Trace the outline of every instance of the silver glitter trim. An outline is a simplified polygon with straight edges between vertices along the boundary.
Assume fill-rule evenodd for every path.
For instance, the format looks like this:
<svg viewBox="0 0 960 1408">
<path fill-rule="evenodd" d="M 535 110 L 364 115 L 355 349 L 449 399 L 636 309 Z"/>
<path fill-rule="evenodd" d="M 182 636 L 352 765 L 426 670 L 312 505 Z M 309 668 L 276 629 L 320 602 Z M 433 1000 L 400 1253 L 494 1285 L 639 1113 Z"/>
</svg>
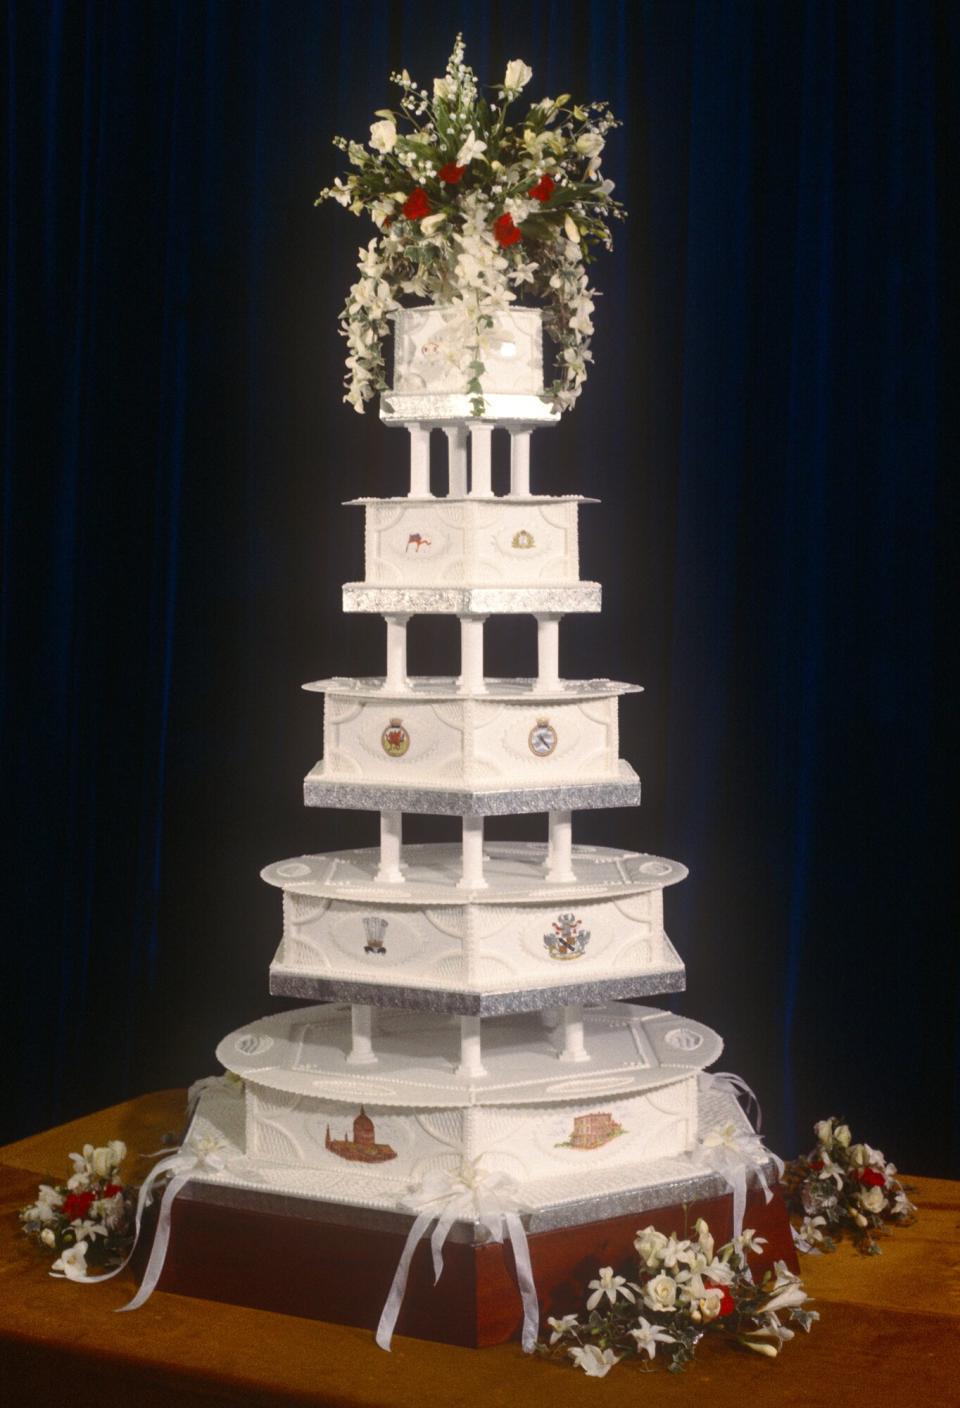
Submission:
<svg viewBox="0 0 960 1408">
<path fill-rule="evenodd" d="M 527 507 L 543 504 L 549 505 L 569 503 L 584 505 L 596 505 L 602 502 L 599 498 L 575 494 L 553 495 L 540 494 L 516 495 L 509 493 L 500 495 L 491 493 L 490 495 L 446 495 L 418 494 L 398 495 L 387 497 L 360 497 L 342 502 L 341 506 L 365 506 L 382 504 L 404 506 L 415 504 L 444 506 L 457 503 L 468 504 L 480 504 L 487 508 L 491 503 L 512 506 L 520 505 Z"/>
<path fill-rule="evenodd" d="M 633 780 L 584 784 L 572 783 L 546 788 L 504 789 L 438 789 L 421 786 L 392 786 L 360 782 L 324 780 L 322 763 L 309 773 L 304 782 L 305 806 L 355 810 L 392 811 L 434 815 L 495 816 L 640 806 L 641 802 L 641 784 L 627 764 L 621 761 L 621 771 L 628 770 Z"/>
<path fill-rule="evenodd" d="M 315 977 L 276 965 L 271 965 L 269 990 L 271 995 L 323 1001 L 341 1001 L 448 1014 L 492 1016 L 538 1010 L 561 1005 L 598 1006 L 614 1000 L 653 996 L 684 991 L 686 986 L 683 964 L 678 968 L 666 968 L 635 976 L 497 993 L 479 993 Z"/>
<path fill-rule="evenodd" d="M 535 587 L 520 586 L 512 587 L 396 587 L 370 586 L 364 583 L 348 583 L 343 586 L 343 609 L 345 613 L 362 612 L 382 614 L 456 614 L 460 615 L 593 613 L 601 611 L 601 585 L 593 582 L 582 582 L 575 586 Z"/>
<path fill-rule="evenodd" d="M 510 427 L 557 425 L 560 421 L 560 413 L 541 397 L 531 394 L 489 393 L 484 395 L 485 406 L 483 415 L 478 417 L 472 413 L 472 397 L 454 393 L 412 393 L 388 392 L 380 397 L 380 419 L 387 425 L 420 424 L 434 426 L 453 424 L 473 424 L 494 422 Z"/>
</svg>

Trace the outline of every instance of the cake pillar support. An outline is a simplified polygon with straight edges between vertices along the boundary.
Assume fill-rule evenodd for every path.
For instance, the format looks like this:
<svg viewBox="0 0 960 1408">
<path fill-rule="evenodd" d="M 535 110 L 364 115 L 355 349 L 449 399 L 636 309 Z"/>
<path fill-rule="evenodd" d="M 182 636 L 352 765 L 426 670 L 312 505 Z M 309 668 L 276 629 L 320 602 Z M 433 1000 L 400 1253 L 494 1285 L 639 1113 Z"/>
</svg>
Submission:
<svg viewBox="0 0 960 1408">
<path fill-rule="evenodd" d="M 392 614 L 385 616 L 387 630 L 386 645 L 386 675 L 384 685 L 386 689 L 398 691 L 407 691 L 407 638 L 406 631 L 409 615 L 403 614 Z"/>
<path fill-rule="evenodd" d="M 402 830 L 402 813 L 398 811 L 382 811 L 380 815 L 381 836 L 380 841 L 380 862 L 376 877 L 377 882 L 392 884 L 403 883 L 403 876 L 400 863 Z"/>
<path fill-rule="evenodd" d="M 542 690 L 555 689 L 560 685 L 559 670 L 559 630 L 560 614 L 545 614 L 537 613 L 538 667 L 537 687 Z"/>
<path fill-rule="evenodd" d="M 481 693 L 485 691 L 484 674 L 484 641 L 483 636 L 485 616 L 462 616 L 460 620 L 461 642 L 461 670 L 458 687 L 461 693 Z"/>
<path fill-rule="evenodd" d="M 465 1015 L 460 1017 L 461 1037 L 461 1055 L 456 1074 L 462 1077 L 473 1078 L 484 1077 L 487 1073 L 482 1062 L 481 1031 L 481 1017 L 474 1015 Z"/>
<path fill-rule="evenodd" d="M 472 889 L 486 888 L 487 884 L 483 874 L 483 841 L 484 821 L 482 816 L 471 816 L 465 815 L 462 819 L 462 873 L 457 888 Z"/>
<path fill-rule="evenodd" d="M 492 492 L 492 425 L 482 423 L 469 426 L 471 470 L 470 497 L 490 497 Z"/>
<path fill-rule="evenodd" d="M 545 877 L 549 881 L 557 883 L 572 883 L 577 879 L 572 862 L 572 813 L 568 811 L 551 811 L 548 815 L 549 841 Z"/>
<path fill-rule="evenodd" d="M 444 427 L 448 442 L 448 495 L 454 497 L 465 497 L 467 493 L 467 429 L 461 425 Z"/>
<path fill-rule="evenodd" d="M 530 445 L 531 431 L 529 427 L 510 431 L 510 495 L 528 497 L 530 493 Z"/>
<path fill-rule="evenodd" d="M 351 1049 L 346 1058 L 348 1064 L 355 1065 L 376 1063 L 377 1059 L 372 1046 L 373 1020 L 373 1008 L 367 1004 L 353 1004 L 351 1008 Z"/>
<path fill-rule="evenodd" d="M 430 427 L 416 423 L 407 425 L 410 436 L 410 478 L 409 497 L 430 497 Z"/>
<path fill-rule="evenodd" d="M 559 1061 L 571 1063 L 587 1062 L 590 1058 L 584 1046 L 583 1009 L 579 1006 L 563 1006 L 562 1014 L 563 1047 L 559 1054 Z"/>
</svg>

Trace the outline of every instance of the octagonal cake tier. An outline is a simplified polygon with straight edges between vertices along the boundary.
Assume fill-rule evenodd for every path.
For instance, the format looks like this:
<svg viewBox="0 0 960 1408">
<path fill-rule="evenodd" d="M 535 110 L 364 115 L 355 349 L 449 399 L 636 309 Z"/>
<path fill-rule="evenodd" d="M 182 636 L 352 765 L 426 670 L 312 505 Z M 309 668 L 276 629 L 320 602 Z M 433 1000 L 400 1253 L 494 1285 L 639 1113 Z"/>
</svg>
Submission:
<svg viewBox="0 0 960 1408">
<path fill-rule="evenodd" d="M 391 315 L 394 326 L 393 388 L 381 397 L 381 416 L 385 422 L 418 420 L 439 423 L 461 419 L 476 419 L 475 399 L 465 388 L 474 373 L 467 364 L 477 358 L 484 366 L 479 378 L 485 403 L 482 418 L 504 423 L 514 420 L 529 424 L 550 424 L 560 419 L 544 395 L 542 310 L 514 307 L 496 312 L 492 326 L 478 330 L 460 305 L 451 307 L 431 306 L 402 309 Z"/>
<path fill-rule="evenodd" d="M 678 991 L 684 988 L 684 967 L 663 929 L 662 887 L 684 879 L 686 868 L 664 858 L 589 847 L 573 847 L 573 882 L 562 883 L 545 879 L 546 846 L 509 841 L 485 846 L 485 890 L 465 891 L 458 886 L 460 855 L 455 845 L 406 846 L 405 883 L 385 885 L 375 881 L 378 851 L 356 851 L 279 862 L 263 871 L 263 878 L 283 890 L 283 937 L 269 974 L 274 994 L 464 1014 L 498 1014 Z"/>
<path fill-rule="evenodd" d="M 484 498 L 458 497 L 435 498 L 412 495 L 404 498 L 351 500 L 365 509 L 365 584 L 412 587 L 567 585 L 579 583 L 578 513 L 580 504 L 597 502 L 577 496 L 537 496 Z"/>
<path fill-rule="evenodd" d="M 639 782 L 630 766 L 619 758 L 618 698 L 639 691 L 639 687 L 605 680 L 559 682 L 555 688 L 542 687 L 536 680 L 488 680 L 483 692 L 464 693 L 453 678 L 416 677 L 401 689 L 389 688 L 382 678 L 322 680 L 303 687 L 325 695 L 324 756 L 304 780 L 306 805 L 425 811 L 443 814 L 483 813 L 488 795 L 496 794 L 501 812 L 583 808 L 584 800 L 562 796 L 563 787 L 596 789 L 595 806 L 639 805 Z M 545 788 L 556 798 L 551 803 L 539 794 Z M 506 795 L 515 793 L 516 805 L 510 808 Z"/>
</svg>

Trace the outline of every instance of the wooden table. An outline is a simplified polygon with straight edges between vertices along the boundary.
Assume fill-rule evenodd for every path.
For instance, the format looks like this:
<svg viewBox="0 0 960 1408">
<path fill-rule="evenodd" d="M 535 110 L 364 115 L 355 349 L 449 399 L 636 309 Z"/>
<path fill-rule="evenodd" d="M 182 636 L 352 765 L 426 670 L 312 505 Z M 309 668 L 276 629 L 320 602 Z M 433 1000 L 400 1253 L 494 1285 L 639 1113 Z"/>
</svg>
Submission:
<svg viewBox="0 0 960 1408">
<path fill-rule="evenodd" d="M 633 1402 L 638 1393 L 645 1405 L 702 1403 L 707 1408 L 749 1404 L 828 1408 L 960 1404 L 960 1183 L 915 1177 L 919 1222 L 884 1239 L 881 1257 L 864 1258 L 845 1245 L 835 1256 L 803 1257 L 802 1273 L 823 1317 L 808 1337 L 798 1337 L 776 1362 L 707 1345 L 691 1368 L 677 1376 L 661 1370 L 638 1381 L 638 1367 L 627 1363 L 600 1380 L 526 1356 L 514 1345 L 476 1351 L 399 1338 L 387 1356 L 366 1331 L 158 1293 L 139 1311 L 119 1316 L 110 1313 L 129 1298 L 134 1280 L 129 1272 L 99 1286 L 84 1287 L 48 1277 L 48 1258 L 20 1233 L 17 1209 L 34 1199 L 38 1181 L 63 1181 L 69 1170 L 67 1154 L 83 1145 L 121 1137 L 132 1152 L 123 1172 L 132 1179 L 139 1173 L 133 1153 L 152 1151 L 182 1124 L 184 1093 L 170 1090 L 140 1098 L 0 1149 L 0 1392 L 4 1404 L 65 1408 L 209 1408 L 278 1408 L 282 1405 L 368 1405 L 372 1408 L 429 1408 L 439 1405 L 508 1408 Z"/>
</svg>

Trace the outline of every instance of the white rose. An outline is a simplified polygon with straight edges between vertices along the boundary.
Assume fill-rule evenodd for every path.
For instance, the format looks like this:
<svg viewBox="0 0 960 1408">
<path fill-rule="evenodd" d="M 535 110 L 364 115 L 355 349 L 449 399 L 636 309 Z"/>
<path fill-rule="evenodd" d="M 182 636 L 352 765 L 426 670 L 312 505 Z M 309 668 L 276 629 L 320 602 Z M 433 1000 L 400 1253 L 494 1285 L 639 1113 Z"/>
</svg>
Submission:
<svg viewBox="0 0 960 1408">
<path fill-rule="evenodd" d="M 708 1264 L 713 1260 L 715 1241 L 709 1230 L 708 1225 L 704 1219 L 699 1218 L 694 1226 L 700 1248 Z M 590 306 L 592 311 L 592 303 Z"/>
<path fill-rule="evenodd" d="M 839 1125 L 834 1132 L 834 1139 L 845 1148 L 850 1146 L 852 1136 L 848 1125 Z"/>
<path fill-rule="evenodd" d="M 397 130 L 393 121 L 389 119 L 382 119 L 371 125 L 369 144 L 374 150 L 383 153 L 387 153 L 394 149 L 397 138 Z"/>
<path fill-rule="evenodd" d="M 869 1187 L 860 1192 L 860 1203 L 867 1212 L 874 1214 L 880 1213 L 886 1207 L 886 1201 L 883 1190 L 879 1187 Z"/>
<path fill-rule="evenodd" d="M 54 1246 L 56 1241 L 54 1232 L 49 1228 L 44 1228 L 41 1234 L 41 1241 L 48 1246 Z"/>
<path fill-rule="evenodd" d="M 534 71 L 523 60 L 515 59 L 508 62 L 503 85 L 504 89 L 511 92 L 519 92 L 531 79 Z"/>
<path fill-rule="evenodd" d="M 665 1235 L 652 1227 L 648 1227 L 639 1231 L 634 1241 L 634 1246 L 641 1260 L 649 1269 L 659 1264 L 661 1251 L 667 1245 L 668 1239 Z"/>
<path fill-rule="evenodd" d="M 710 1287 L 697 1303 L 700 1314 L 704 1321 L 712 1321 L 719 1316 L 722 1303 L 722 1291 Z"/>
<path fill-rule="evenodd" d="M 428 216 L 420 221 L 420 230 L 423 235 L 428 236 L 434 233 L 445 220 L 447 215 L 443 212 L 439 212 Z"/>
<path fill-rule="evenodd" d="M 868 1146 L 861 1144 L 850 1146 L 849 1153 L 851 1163 L 858 1167 L 863 1167 L 869 1163 L 869 1153 Z"/>
<path fill-rule="evenodd" d="M 643 1297 L 646 1304 L 654 1311 L 674 1310 L 676 1302 L 676 1282 L 670 1277 L 662 1273 L 647 1282 L 643 1289 Z"/>
<path fill-rule="evenodd" d="M 599 133 L 591 132 L 584 132 L 577 137 L 575 144 L 577 152 L 590 158 L 598 156 L 603 150 L 605 146 L 605 140 Z"/>
<path fill-rule="evenodd" d="M 830 1143 L 833 1137 L 833 1119 L 818 1121 L 814 1127 L 817 1138 L 820 1143 L 825 1145 Z"/>
<path fill-rule="evenodd" d="M 109 1178 L 116 1166 L 117 1162 L 114 1152 L 110 1147 L 98 1147 L 93 1150 L 90 1159 L 91 1170 L 95 1177 L 102 1180 Z"/>
</svg>

